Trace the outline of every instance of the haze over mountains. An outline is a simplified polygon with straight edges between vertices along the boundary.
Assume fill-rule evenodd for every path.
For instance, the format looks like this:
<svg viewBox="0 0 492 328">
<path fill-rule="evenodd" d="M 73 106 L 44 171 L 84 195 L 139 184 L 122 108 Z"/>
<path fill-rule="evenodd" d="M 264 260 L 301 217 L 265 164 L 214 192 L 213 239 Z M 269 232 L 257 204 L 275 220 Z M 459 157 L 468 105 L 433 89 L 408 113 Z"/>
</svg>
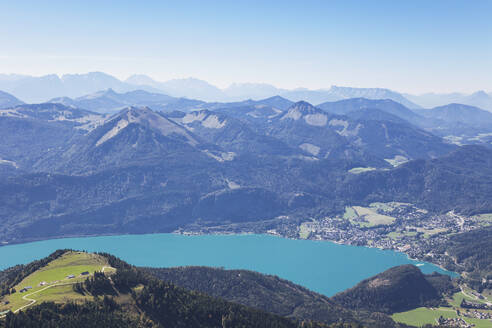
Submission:
<svg viewBox="0 0 492 328">
<path fill-rule="evenodd" d="M 406 98 L 417 103 L 423 107 L 428 108 L 440 106 L 451 103 L 457 103 L 464 104 L 481 108 L 492 111 L 492 92 L 488 93 L 482 90 L 475 92 L 471 94 L 457 93 L 442 94 L 430 93 L 420 95 L 416 95 L 404 94 Z"/>
<path fill-rule="evenodd" d="M 304 100 L 316 105 L 325 102 L 353 98 L 384 99 L 390 99 L 400 103 L 409 108 L 413 109 L 422 107 L 426 108 L 444 105 L 451 103 L 460 103 L 492 111 L 492 95 L 484 91 L 478 91 L 470 95 L 456 93 L 448 94 L 430 94 L 418 95 L 402 94 L 391 90 L 379 88 L 356 88 L 333 86 L 328 89 L 312 90 L 301 88 L 291 90 L 281 89 L 268 84 L 258 83 L 235 83 L 224 89 L 216 87 L 205 81 L 193 78 L 175 79 L 163 82 L 158 82 L 145 75 L 134 75 L 123 81 L 105 73 L 97 72 L 93 72 L 85 74 L 67 74 L 60 77 L 54 74 L 38 77 L 19 75 L 0 74 L 0 90 L 7 92 L 26 102 L 33 103 L 45 102 L 51 99 L 64 97 L 78 98 L 104 90 L 111 89 L 120 93 L 138 90 L 143 90 L 154 93 L 163 93 L 171 97 L 195 99 L 210 102 L 228 102 L 249 99 L 257 100 L 279 95 L 294 102 Z"/>
</svg>

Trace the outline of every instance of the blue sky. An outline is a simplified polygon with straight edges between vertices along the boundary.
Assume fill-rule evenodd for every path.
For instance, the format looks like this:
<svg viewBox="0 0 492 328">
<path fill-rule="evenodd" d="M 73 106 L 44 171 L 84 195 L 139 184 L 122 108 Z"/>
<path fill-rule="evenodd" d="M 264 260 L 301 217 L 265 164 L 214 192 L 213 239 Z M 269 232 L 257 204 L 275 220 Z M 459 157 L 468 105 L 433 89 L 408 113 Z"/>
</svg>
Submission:
<svg viewBox="0 0 492 328">
<path fill-rule="evenodd" d="M 492 92 L 492 1 L 308 1 L 216 1 L 212 0 L 192 1 L 6 1 L 0 0 L 0 73 L 16 73 L 37 75 L 103 71 L 121 78 L 137 73 L 146 74 L 158 80 L 187 77 L 201 78 L 223 88 L 234 82 L 261 82 L 287 88 L 303 87 L 314 88 L 328 88 L 332 85 L 363 87 L 384 87 L 411 93 L 486 90 Z"/>
</svg>

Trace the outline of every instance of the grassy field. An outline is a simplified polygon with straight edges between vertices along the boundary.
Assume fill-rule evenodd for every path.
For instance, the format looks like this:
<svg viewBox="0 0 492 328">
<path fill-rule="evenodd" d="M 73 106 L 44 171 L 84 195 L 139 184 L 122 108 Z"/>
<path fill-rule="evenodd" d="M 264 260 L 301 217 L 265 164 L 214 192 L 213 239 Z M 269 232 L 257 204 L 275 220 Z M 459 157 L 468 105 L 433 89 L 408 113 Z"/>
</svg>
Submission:
<svg viewBox="0 0 492 328">
<path fill-rule="evenodd" d="M 348 206 L 346 207 L 345 208 L 345 212 L 343 216 L 344 219 L 349 220 L 355 219 L 357 216 L 357 214 L 353 208 Z"/>
<path fill-rule="evenodd" d="M 71 285 L 76 282 L 85 280 L 88 276 L 80 276 L 81 273 L 87 271 L 91 274 L 95 271 L 101 271 L 103 267 L 108 266 L 108 264 L 104 258 L 99 255 L 81 252 L 67 252 L 57 259 L 23 279 L 19 284 L 14 287 L 17 292 L 6 297 L 0 305 L 0 312 L 7 310 L 15 311 L 24 306 L 32 303 L 32 299 L 38 302 L 47 301 L 63 301 L 67 299 L 72 299 L 76 300 L 83 296 L 74 292 Z M 33 287 L 26 292 L 20 293 L 21 289 L 28 286 Z M 67 275 L 75 275 L 74 279 L 68 279 Z M 10 301 L 8 305 L 3 304 L 6 301 Z M 67 284 L 69 285 L 57 286 L 62 284 Z"/>
<path fill-rule="evenodd" d="M 474 324 L 475 326 L 475 328 L 491 328 L 492 326 L 492 321 L 488 320 L 479 319 L 473 318 L 463 318 L 464 320 L 470 324 Z"/>
<path fill-rule="evenodd" d="M 409 206 L 413 205 L 411 203 L 395 202 L 374 202 L 369 204 L 370 207 L 378 210 L 389 211 L 390 211 L 403 206 Z"/>
<path fill-rule="evenodd" d="M 441 315 L 445 318 L 458 318 L 458 315 L 454 309 L 442 307 L 437 309 L 421 307 L 410 311 L 392 314 L 392 318 L 397 322 L 419 327 L 428 324 L 436 324 L 437 320 Z M 472 318 L 461 316 L 461 318 L 470 324 L 474 324 L 476 328 L 492 328 L 492 321 L 488 320 Z M 456 301 L 464 296 L 460 293 L 455 293 Z M 459 310 L 463 313 L 467 311 L 464 308 Z M 458 303 L 462 303 L 460 299 Z"/>
<path fill-rule="evenodd" d="M 441 315 L 445 318 L 456 318 L 458 317 L 455 311 L 449 308 L 445 308 L 431 309 L 422 307 L 410 311 L 398 313 L 392 315 L 393 320 L 406 324 L 419 327 L 428 324 L 435 324 L 438 322 L 436 321 Z"/>
<path fill-rule="evenodd" d="M 464 295 L 462 292 L 459 292 L 454 294 L 451 300 L 448 300 L 449 304 L 455 307 L 459 308 L 461 303 L 463 299 L 470 301 L 475 301 L 475 300 L 469 297 Z"/>
<path fill-rule="evenodd" d="M 489 302 L 492 302 L 492 289 L 487 289 L 483 291 L 482 294 L 483 295 L 486 297 Z"/>
<path fill-rule="evenodd" d="M 401 238 L 405 236 L 414 236 L 418 233 L 416 232 L 410 231 L 396 232 L 394 231 L 389 233 L 388 232 L 387 237 L 388 237 L 392 239 L 397 239 Z"/>
<path fill-rule="evenodd" d="M 435 234 L 448 231 L 448 229 L 446 228 L 442 228 L 426 229 L 418 227 L 415 229 L 419 232 L 421 232 L 424 234 L 424 238 L 427 238 Z"/>
<path fill-rule="evenodd" d="M 452 305 L 456 307 L 460 307 L 460 305 L 463 299 L 476 303 L 485 303 L 489 300 L 481 300 L 476 298 L 470 297 L 460 292 L 454 294 L 452 300 L 447 301 Z M 472 291 L 470 289 L 464 288 L 465 292 L 469 295 L 472 295 Z"/>
<path fill-rule="evenodd" d="M 303 239 L 307 239 L 308 238 L 311 231 L 311 229 L 307 227 L 305 223 L 302 223 L 299 228 L 300 229 L 299 234 L 299 238 Z"/>
<path fill-rule="evenodd" d="M 384 211 L 384 212 L 393 210 L 396 206 L 392 205 L 395 204 L 399 204 L 397 203 L 389 203 L 375 202 L 370 204 L 370 207 L 375 209 Z"/>
<path fill-rule="evenodd" d="M 38 301 L 45 301 L 62 302 L 82 300 L 88 300 L 92 299 L 92 296 L 88 295 L 85 296 L 73 291 L 72 283 L 67 285 L 54 286 L 35 294 L 32 298 Z"/>
<path fill-rule="evenodd" d="M 395 220 L 395 218 L 377 213 L 375 209 L 371 208 L 364 207 L 358 206 L 352 206 L 359 218 L 363 218 L 364 221 L 357 221 L 353 222 L 360 226 L 365 227 L 371 227 L 381 225 L 392 225 Z"/>
<path fill-rule="evenodd" d="M 377 213 L 377 209 L 383 207 L 382 203 L 375 203 L 375 206 L 370 208 L 358 206 L 346 207 L 343 217 L 344 219 L 349 220 L 352 224 L 357 225 L 361 227 L 372 227 L 380 225 L 391 225 L 395 220 L 395 218 L 385 215 Z"/>
<path fill-rule="evenodd" d="M 492 213 L 488 213 L 484 214 L 476 215 L 475 218 L 477 218 L 480 222 L 482 226 L 488 226 L 492 224 Z"/>
<path fill-rule="evenodd" d="M 409 160 L 405 157 L 400 155 L 396 155 L 393 159 L 385 159 L 385 161 L 386 161 L 393 166 L 396 167 L 402 164 L 407 162 Z"/>
<path fill-rule="evenodd" d="M 376 170 L 376 168 L 372 167 L 357 167 L 349 170 L 348 172 L 354 174 L 359 174 L 365 172 Z"/>
<path fill-rule="evenodd" d="M 491 328 L 492 326 L 492 321 L 488 320 L 479 319 L 473 318 L 464 318 L 465 321 L 470 324 L 474 324 L 475 326 L 475 328 Z"/>
</svg>

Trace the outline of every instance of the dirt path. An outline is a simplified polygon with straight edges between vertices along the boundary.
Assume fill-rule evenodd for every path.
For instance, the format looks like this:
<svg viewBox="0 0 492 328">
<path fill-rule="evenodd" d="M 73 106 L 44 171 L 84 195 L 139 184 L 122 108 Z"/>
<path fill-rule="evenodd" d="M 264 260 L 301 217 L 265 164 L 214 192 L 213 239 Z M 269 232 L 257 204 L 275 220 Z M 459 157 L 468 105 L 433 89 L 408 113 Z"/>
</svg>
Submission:
<svg viewBox="0 0 492 328">
<path fill-rule="evenodd" d="M 45 290 L 53 287 L 60 286 L 69 285 L 73 285 L 74 283 L 70 282 L 72 283 L 62 283 L 46 286 L 46 287 L 31 293 L 23 296 L 22 299 L 28 301 L 32 303 L 30 303 L 25 305 L 14 311 L 14 313 L 16 313 L 25 308 L 32 305 L 38 301 L 36 300 L 28 297 L 30 296 Z"/>
<path fill-rule="evenodd" d="M 492 303 L 490 302 L 488 302 L 488 298 L 481 299 L 477 297 L 477 296 L 473 294 L 469 294 L 466 292 L 464 290 L 462 286 L 460 286 L 461 291 L 463 294 L 464 295 L 468 297 L 478 301 L 478 302 L 483 303 L 489 306 L 492 306 Z"/>
<path fill-rule="evenodd" d="M 22 296 L 22 299 L 26 301 L 31 302 L 29 303 L 24 305 L 17 309 L 18 310 L 13 311 L 13 313 L 16 313 L 27 307 L 28 307 L 36 303 L 38 301 L 36 300 L 28 297 L 30 296 L 45 290 L 49 288 L 56 287 L 56 286 L 71 285 L 75 283 L 60 283 L 58 284 L 50 285 L 45 287 L 41 289 L 26 295 Z M 7 315 L 2 315 L 4 316 L 0 316 L 0 318 L 3 318 Z"/>
<path fill-rule="evenodd" d="M 478 298 L 478 297 L 473 294 L 469 294 L 466 292 L 465 291 L 461 285 L 460 287 L 461 291 L 463 294 L 464 295 L 472 299 L 476 300 L 480 302 L 481 302 L 483 301 Z"/>
</svg>

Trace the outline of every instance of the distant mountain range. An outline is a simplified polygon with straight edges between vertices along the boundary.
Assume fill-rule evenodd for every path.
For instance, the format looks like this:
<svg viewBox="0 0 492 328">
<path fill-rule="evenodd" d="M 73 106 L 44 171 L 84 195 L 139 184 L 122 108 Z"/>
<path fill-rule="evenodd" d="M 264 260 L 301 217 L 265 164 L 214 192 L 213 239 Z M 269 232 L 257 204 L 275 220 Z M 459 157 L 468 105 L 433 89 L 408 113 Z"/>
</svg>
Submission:
<svg viewBox="0 0 492 328">
<path fill-rule="evenodd" d="M 346 116 L 352 119 L 376 121 L 388 121 L 405 125 L 409 123 L 414 126 L 442 137 L 446 137 L 451 142 L 459 144 L 480 143 L 488 143 L 492 137 L 491 132 L 492 113 L 476 107 L 460 104 L 449 104 L 430 109 L 410 109 L 399 102 L 388 99 L 351 98 L 335 101 L 324 102 L 315 107 L 330 114 Z M 62 97 L 50 99 L 48 103 L 55 103 L 64 105 L 74 109 L 82 109 L 103 114 L 115 113 L 124 108 L 134 106 L 139 107 L 144 106 L 156 111 L 169 112 L 176 111 L 187 112 L 205 110 L 211 110 L 224 113 L 231 116 L 254 123 L 254 129 L 258 128 L 281 112 L 287 110 L 295 103 L 278 95 L 263 99 L 255 100 L 250 99 L 236 102 L 207 102 L 193 99 L 172 97 L 162 93 L 139 90 L 123 92 L 118 92 L 112 89 L 107 89 L 76 98 Z M 23 103 L 10 94 L 3 92 L 0 99 L 0 108 L 14 107 Z M 343 91 L 347 88 L 336 88 Z"/>
<path fill-rule="evenodd" d="M 126 80 L 126 82 L 136 85 L 153 87 L 171 95 L 180 97 L 195 98 L 208 101 L 236 101 L 246 99 L 261 99 L 278 95 L 295 102 L 303 100 L 314 104 L 318 104 L 324 102 L 350 98 L 363 97 L 371 99 L 391 99 L 401 103 L 406 106 L 412 108 L 420 108 L 420 106 L 411 102 L 399 93 L 387 89 L 377 88 L 354 88 L 333 86 L 329 89 L 312 90 L 301 88 L 292 90 L 280 89 L 268 84 L 256 83 L 236 83 L 222 90 L 203 81 L 191 78 L 185 79 L 172 80 L 165 82 L 156 82 L 147 76 L 141 75 L 135 75 Z"/>
<path fill-rule="evenodd" d="M 0 90 L 8 92 L 12 94 L 26 102 L 33 103 L 45 102 L 50 99 L 58 97 L 71 97 L 75 98 L 102 90 L 110 88 L 123 92 L 137 89 L 129 85 L 108 74 L 97 72 L 92 72 L 85 74 L 68 74 L 60 77 L 56 75 L 49 75 L 38 77 L 19 75 L 4 75 L 0 74 Z"/>
<path fill-rule="evenodd" d="M 8 108 L 17 106 L 22 104 L 24 103 L 12 95 L 8 93 L 1 91 L 0 92 L 0 108 Z"/>
<path fill-rule="evenodd" d="M 113 113 L 129 106 L 144 106 L 149 107 L 155 110 L 169 112 L 176 110 L 183 111 L 190 111 L 204 109 L 218 109 L 225 108 L 229 109 L 234 108 L 235 110 L 241 107 L 256 106 L 259 108 L 264 106 L 275 108 L 279 110 L 284 110 L 291 106 L 293 102 L 279 96 L 274 96 L 269 98 L 258 100 L 247 100 L 236 102 L 206 102 L 192 99 L 171 97 L 161 93 L 156 93 L 139 90 L 131 91 L 123 93 L 118 93 L 111 88 L 73 99 L 68 97 L 61 97 L 48 100 L 48 103 L 56 103 L 61 104 L 75 108 L 81 108 L 100 113 Z"/>
<path fill-rule="evenodd" d="M 117 111 L 129 106 L 137 105 L 144 106 L 154 106 L 158 109 L 163 109 L 168 104 L 178 102 L 179 99 L 160 93 L 153 93 L 141 90 L 130 91 L 123 93 L 118 93 L 111 89 L 106 89 L 108 90 L 99 91 L 95 93 L 75 98 L 63 97 L 50 99 L 48 103 L 59 103 L 64 105 L 78 108 L 82 108 L 93 111 L 103 113 L 109 113 Z M 195 104 L 199 104 L 202 102 L 196 101 L 189 101 Z"/>
<path fill-rule="evenodd" d="M 492 113 L 473 106 L 463 105 L 464 104 L 451 103 L 451 104 L 440 106 L 427 110 L 415 110 L 415 112 L 424 117 L 452 124 L 459 125 L 465 124 L 471 127 L 482 128 L 490 128 L 492 125 Z"/>
<path fill-rule="evenodd" d="M 471 94 L 455 93 L 443 94 L 429 93 L 420 95 L 416 95 L 404 94 L 404 97 L 420 105 L 425 108 L 428 108 L 446 105 L 446 104 L 455 103 L 463 104 L 480 108 L 490 111 L 492 111 L 492 92 L 488 93 L 484 91 L 478 91 Z"/>
<path fill-rule="evenodd" d="M 387 201 L 411 202 L 433 211 L 457 211 L 490 210 L 490 150 L 484 147 L 470 148 L 456 146 L 435 134 L 440 131 L 458 125 L 474 128 L 478 122 L 488 122 L 490 113 L 473 107 L 451 105 L 444 108 L 413 111 L 394 101 L 356 98 L 324 104 L 320 108 L 303 101 L 293 103 L 282 97 L 228 103 L 200 102 L 184 111 L 172 107 L 189 101 L 143 91 L 122 93 L 109 90 L 76 100 L 61 99 L 64 103 L 26 104 L 0 110 L 0 182 L 0 212 L 8 219 L 0 225 L 0 239 L 8 242 L 71 235 L 119 233 L 168 232 L 191 225 L 235 224 L 268 220 L 284 215 L 306 217 L 341 211 L 348 204 Z M 109 115 L 76 108 L 77 104 L 99 104 L 104 106 L 138 102 L 152 104 L 170 100 L 165 111 L 142 106 L 130 106 Z"/>
<path fill-rule="evenodd" d="M 139 87 L 144 86 L 149 86 L 161 91 L 171 96 L 197 99 L 205 101 L 226 101 L 231 100 L 223 92 L 223 91 L 205 81 L 193 78 L 179 79 L 175 79 L 164 82 L 158 82 L 145 75 L 133 75 L 126 80 L 125 82 L 131 85 L 135 85 Z"/>
<path fill-rule="evenodd" d="M 356 88 L 333 86 L 328 89 L 313 90 L 302 88 L 290 90 L 278 88 L 269 84 L 255 83 L 235 83 L 224 89 L 216 87 L 205 81 L 193 78 L 175 79 L 163 82 L 156 81 L 145 75 L 134 75 L 123 81 L 102 72 L 93 72 L 85 74 L 49 75 L 38 77 L 22 75 L 0 74 L 0 90 L 7 92 L 28 103 L 38 103 L 47 101 L 54 98 L 78 98 L 104 90 L 111 89 L 119 93 L 124 93 L 137 90 L 142 90 L 152 93 L 162 93 L 175 98 L 181 98 L 194 99 L 206 102 L 235 102 L 250 99 L 258 100 L 275 96 L 280 96 L 294 102 L 302 100 L 307 101 L 313 104 L 318 104 L 352 98 L 383 99 L 389 99 L 397 102 L 411 109 L 432 107 L 445 105 L 451 103 L 460 103 L 485 109 L 492 111 L 492 95 L 482 91 L 469 95 L 456 93 L 450 94 L 430 94 L 418 95 L 402 94 L 388 89 L 378 88 Z"/>
<path fill-rule="evenodd" d="M 492 113 L 476 107 L 454 103 L 429 109 L 410 109 L 397 102 L 387 99 L 377 100 L 362 98 L 354 98 L 340 101 L 323 103 L 317 106 L 327 112 L 348 116 L 354 118 L 383 121 L 390 121 L 394 123 L 410 123 L 415 126 L 439 136 L 448 138 L 452 142 L 460 144 L 472 143 L 481 143 L 490 144 L 489 135 L 492 131 Z"/>
</svg>

